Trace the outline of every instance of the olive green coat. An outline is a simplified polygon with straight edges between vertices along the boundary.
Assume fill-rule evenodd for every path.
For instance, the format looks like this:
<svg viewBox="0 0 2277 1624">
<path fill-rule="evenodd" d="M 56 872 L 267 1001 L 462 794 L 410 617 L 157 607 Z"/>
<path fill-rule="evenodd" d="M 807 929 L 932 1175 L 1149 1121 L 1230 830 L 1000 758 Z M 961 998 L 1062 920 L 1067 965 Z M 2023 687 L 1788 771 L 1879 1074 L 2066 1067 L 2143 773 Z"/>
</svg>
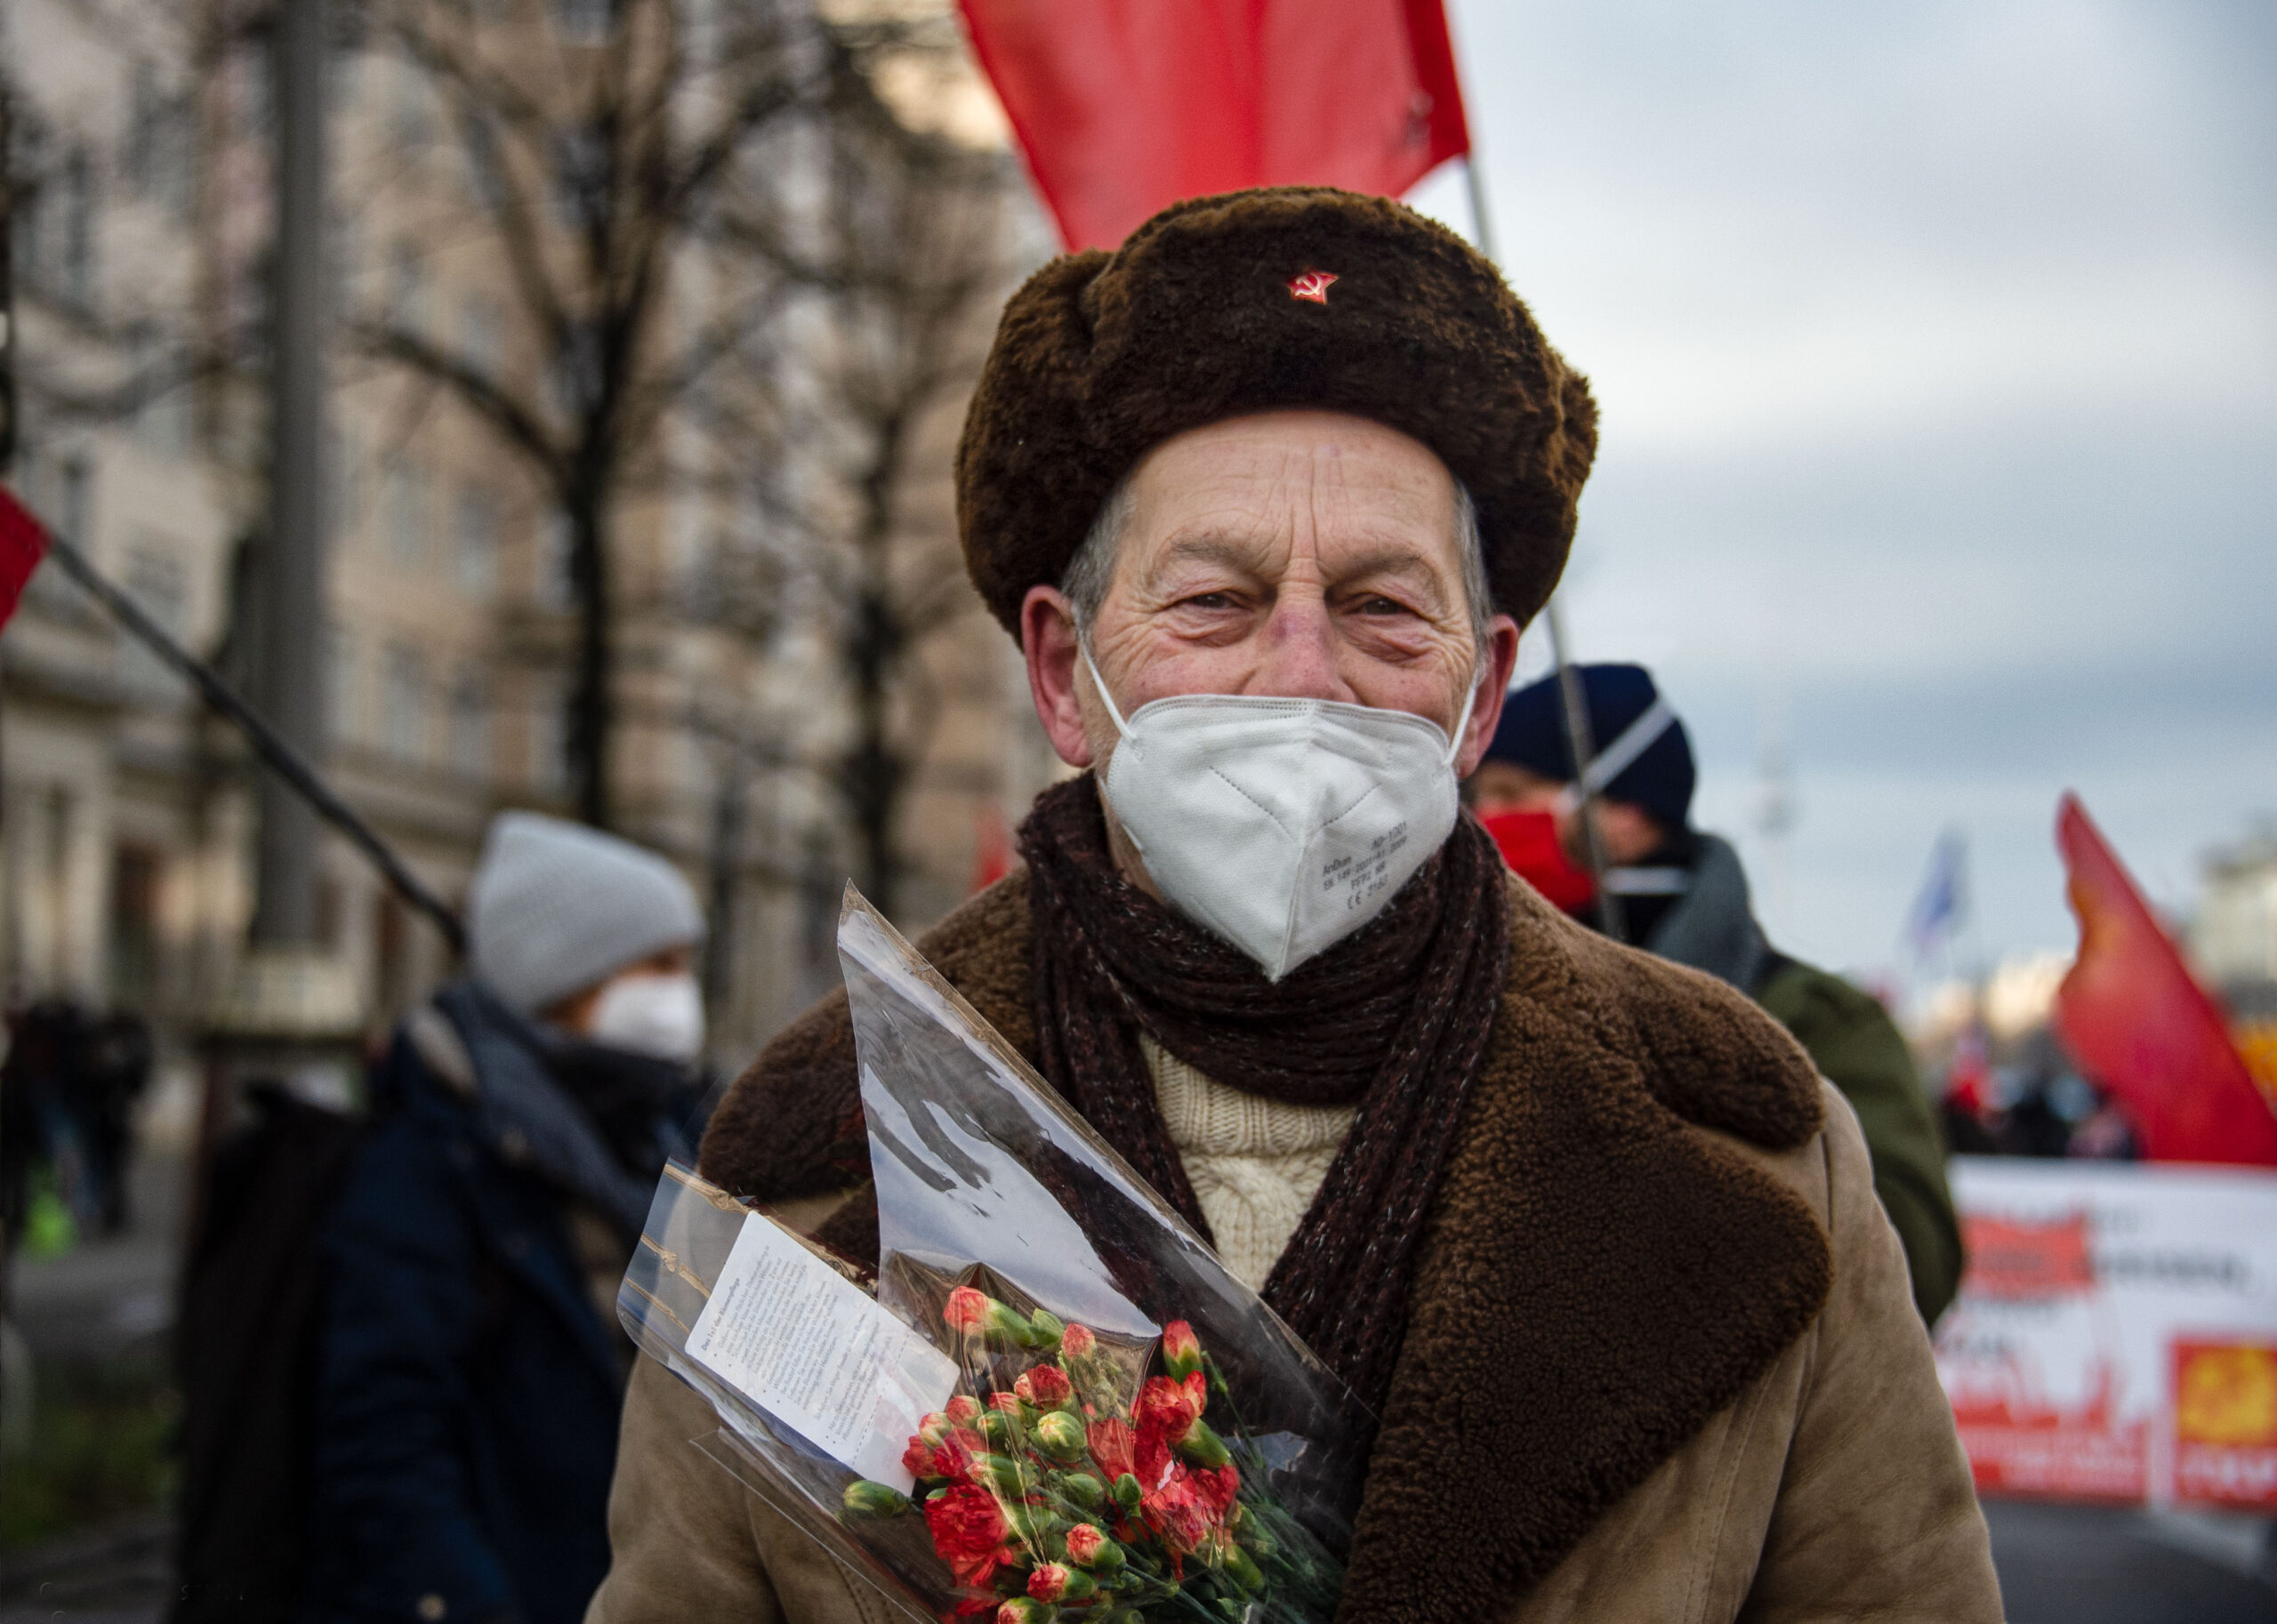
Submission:
<svg viewBox="0 0 2277 1624">
<path fill-rule="evenodd" d="M 1800 962 L 1786 961 L 1756 991 L 1757 1001 L 1797 1038 L 1823 1076 L 1840 1091 L 1857 1117 L 1872 1161 L 1874 1190 L 1903 1244 L 1915 1303 L 1925 1323 L 1934 1324 L 1958 1291 L 1963 1260 L 1960 1233 L 1945 1176 L 1946 1146 L 1910 1050 L 1883 1007 L 1867 993 L 1838 977 Z"/>
</svg>

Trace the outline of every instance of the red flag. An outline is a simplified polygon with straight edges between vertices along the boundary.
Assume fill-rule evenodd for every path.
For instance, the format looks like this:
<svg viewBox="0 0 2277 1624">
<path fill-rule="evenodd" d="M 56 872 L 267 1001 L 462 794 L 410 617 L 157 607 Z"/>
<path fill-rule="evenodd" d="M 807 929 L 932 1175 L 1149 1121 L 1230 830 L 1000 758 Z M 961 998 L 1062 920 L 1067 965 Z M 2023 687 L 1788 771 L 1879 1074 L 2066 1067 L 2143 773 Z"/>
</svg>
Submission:
<svg viewBox="0 0 2277 1624">
<path fill-rule="evenodd" d="M 48 539 L 44 528 L 4 486 L 0 486 L 0 627 L 4 627 L 16 609 L 26 583 L 45 554 Z"/>
<path fill-rule="evenodd" d="M 1150 215 L 1182 198 L 1269 184 L 1324 184 L 1388 196 L 1401 195 L 1438 165 L 1469 149 L 1462 105 L 1442 0 L 960 0 L 978 58 L 994 86 L 1068 248 L 1114 247 Z"/>
<path fill-rule="evenodd" d="M 2218 1006 L 2190 974 L 2179 953 L 2074 796 L 2067 793 L 2060 803 L 2057 836 L 2069 873 L 2068 896 L 2081 926 L 2078 958 L 2057 992 L 2055 1014 L 2059 1036 L 2085 1074 L 2123 1103 L 2140 1131 L 2144 1152 L 2151 1160 L 2277 1166 L 2277 1116 L 2264 1101 L 2227 1033 Z"/>
</svg>

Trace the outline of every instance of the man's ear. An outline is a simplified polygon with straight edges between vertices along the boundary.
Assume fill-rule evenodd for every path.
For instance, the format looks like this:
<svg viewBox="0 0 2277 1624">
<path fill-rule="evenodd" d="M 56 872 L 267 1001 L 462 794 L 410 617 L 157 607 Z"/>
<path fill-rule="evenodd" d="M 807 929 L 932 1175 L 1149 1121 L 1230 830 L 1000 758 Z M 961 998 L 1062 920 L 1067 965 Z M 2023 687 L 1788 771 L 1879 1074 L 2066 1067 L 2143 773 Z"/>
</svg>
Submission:
<svg viewBox="0 0 2277 1624">
<path fill-rule="evenodd" d="M 1479 687 L 1471 709 L 1468 725 L 1454 765 L 1459 777 L 1467 778 L 1476 770 L 1496 730 L 1519 650 L 1520 630 L 1514 619 L 1507 615 L 1497 615 L 1489 621 Z"/>
<path fill-rule="evenodd" d="M 1021 639 L 1033 701 L 1040 721 L 1061 760 L 1077 769 L 1090 767 L 1094 760 L 1084 728 L 1077 693 L 1080 646 L 1073 606 L 1064 594 L 1050 585 L 1032 586 L 1023 601 L 1020 620 Z"/>
</svg>

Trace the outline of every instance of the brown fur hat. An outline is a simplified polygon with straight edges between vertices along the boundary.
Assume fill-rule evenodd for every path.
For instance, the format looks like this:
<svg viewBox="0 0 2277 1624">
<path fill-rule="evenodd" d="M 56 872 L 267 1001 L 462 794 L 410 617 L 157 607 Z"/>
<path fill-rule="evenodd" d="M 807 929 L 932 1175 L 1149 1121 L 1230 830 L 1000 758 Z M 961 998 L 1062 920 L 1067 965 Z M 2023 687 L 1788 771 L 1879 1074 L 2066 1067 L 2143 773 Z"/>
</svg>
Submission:
<svg viewBox="0 0 2277 1624">
<path fill-rule="evenodd" d="M 1181 202 L 1143 225 L 1113 254 L 1097 249 L 1057 259 L 1036 273 L 1008 304 L 965 422 L 957 465 L 959 520 L 969 573 L 992 612 L 1017 638 L 1019 607 L 1030 586 L 1058 583 L 1108 494 L 1147 450 L 1181 432 L 1243 414 L 1293 406 L 1346 412 L 1394 427 L 1432 449 L 1474 497 L 1495 607 L 1525 623 L 1548 599 L 1564 567 L 1596 441 L 1596 410 L 1584 377 L 1565 366 L 1491 263 L 1453 233 L 1396 202 L 1324 188 L 1261 189 Z"/>
</svg>

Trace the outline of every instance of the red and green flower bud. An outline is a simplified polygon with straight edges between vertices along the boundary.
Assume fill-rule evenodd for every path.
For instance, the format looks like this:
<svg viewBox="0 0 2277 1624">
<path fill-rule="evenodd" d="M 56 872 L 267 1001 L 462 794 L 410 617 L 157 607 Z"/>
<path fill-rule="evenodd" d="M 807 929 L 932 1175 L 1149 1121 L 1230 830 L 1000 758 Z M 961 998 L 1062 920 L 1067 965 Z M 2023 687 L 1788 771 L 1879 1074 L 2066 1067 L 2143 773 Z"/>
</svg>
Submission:
<svg viewBox="0 0 2277 1624">
<path fill-rule="evenodd" d="M 1023 1374 L 1014 1384 L 1014 1390 L 1020 1398 L 1040 1409 L 1051 1410 L 1069 1403 L 1074 1395 L 1073 1385 L 1066 1374 L 1055 1365 L 1041 1364 Z"/>
<path fill-rule="evenodd" d="M 1173 1376 L 1181 1379 L 1202 1368 L 1203 1357 L 1198 1340 L 1187 1321 L 1171 1321 L 1163 1327 L 1162 1348 L 1165 1366 Z"/>
<path fill-rule="evenodd" d="M 943 1312 L 944 1321 L 953 1329 L 964 1334 L 998 1337 L 1022 1346 L 1034 1346 L 1036 1333 L 1027 1321 L 1011 1307 L 970 1286 L 953 1289 Z"/>
<path fill-rule="evenodd" d="M 1123 1568 L 1126 1558 L 1123 1548 L 1094 1524 L 1078 1524 L 1067 1532 L 1066 1542 L 1069 1560 L 1079 1566 L 1102 1575 L 1111 1575 Z"/>
<path fill-rule="evenodd" d="M 915 1435 L 929 1446 L 938 1446 L 952 1428 L 953 1424 L 948 1415 L 941 1411 L 928 1414 L 921 1420 Z"/>
<path fill-rule="evenodd" d="M 1229 1543 L 1225 1553 L 1224 1564 L 1227 1572 L 1244 1589 L 1253 1594 L 1260 1593 L 1266 1587 L 1265 1576 L 1249 1553 L 1237 1544 Z"/>
<path fill-rule="evenodd" d="M 1029 1316 L 1029 1322 L 1039 1340 L 1037 1346 L 1055 1348 L 1060 1345 L 1066 1328 L 1062 1321 L 1046 1310 L 1039 1308 Z"/>
<path fill-rule="evenodd" d="M 1205 1422 L 1196 1419 L 1192 1422 L 1185 1435 L 1175 1444 L 1178 1452 L 1189 1462 L 1203 1468 L 1213 1470 L 1227 1465 L 1231 1459 L 1229 1451 L 1220 1437 Z"/>
<path fill-rule="evenodd" d="M 956 1426 L 969 1426 L 977 1419 L 982 1408 L 971 1395 L 960 1394 L 951 1397 L 945 1407 L 944 1413 L 951 1424 Z"/>
<path fill-rule="evenodd" d="M 1126 1515 L 1136 1514 L 1143 1499 L 1143 1489 L 1135 1475 L 1126 1472 L 1118 1476 L 1113 1487 L 1113 1493 L 1118 1506 Z"/>
<path fill-rule="evenodd" d="M 1051 1474 L 1048 1485 L 1070 1502 L 1085 1510 L 1096 1510 L 1106 1502 L 1107 1492 L 1106 1484 L 1087 1470 Z"/>
<path fill-rule="evenodd" d="M 882 1518 L 900 1515 L 913 1508 L 913 1503 L 907 1497 L 886 1484 L 866 1480 L 857 1480 L 847 1486 L 842 1496 L 842 1510 L 849 1518 Z"/>
<path fill-rule="evenodd" d="M 981 1416 L 978 1429 L 991 1448 L 1001 1451 L 1017 1448 L 1020 1431 L 1016 1414 L 993 1410 Z"/>
<path fill-rule="evenodd" d="M 1056 1615 L 1056 1609 L 1026 1597 L 1018 1597 L 1004 1602 L 995 1614 L 996 1624 L 1048 1624 Z"/>
<path fill-rule="evenodd" d="M 1064 1356 L 1079 1358 L 1089 1356 L 1097 1350 L 1097 1338 L 1088 1327 L 1077 1323 L 1066 1325 L 1060 1334 L 1060 1348 Z"/>
<path fill-rule="evenodd" d="M 1095 1595 L 1098 1588 L 1091 1577 L 1082 1570 L 1059 1563 L 1048 1563 L 1040 1565 L 1029 1574 L 1027 1588 L 1030 1597 L 1049 1604 L 1082 1602 Z"/>
<path fill-rule="evenodd" d="M 1057 1536 L 1066 1524 L 1045 1507 L 1021 1503 L 1010 1508 L 1006 1520 L 1012 1532 L 1032 1552 L 1042 1553 L 1054 1547 Z"/>
<path fill-rule="evenodd" d="M 1085 1428 L 1077 1418 L 1065 1411 L 1055 1411 L 1042 1417 L 1034 1427 L 1033 1435 L 1038 1447 L 1045 1453 L 1062 1462 L 1075 1462 L 1084 1458 L 1088 1447 Z"/>
<path fill-rule="evenodd" d="M 1034 1485 L 1035 1475 L 1024 1461 L 1009 1455 L 991 1453 L 976 1456 L 968 1470 L 970 1480 L 982 1487 L 1015 1498 L 1024 1497 Z"/>
</svg>

